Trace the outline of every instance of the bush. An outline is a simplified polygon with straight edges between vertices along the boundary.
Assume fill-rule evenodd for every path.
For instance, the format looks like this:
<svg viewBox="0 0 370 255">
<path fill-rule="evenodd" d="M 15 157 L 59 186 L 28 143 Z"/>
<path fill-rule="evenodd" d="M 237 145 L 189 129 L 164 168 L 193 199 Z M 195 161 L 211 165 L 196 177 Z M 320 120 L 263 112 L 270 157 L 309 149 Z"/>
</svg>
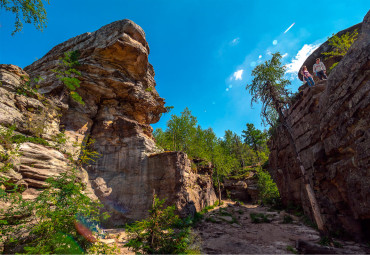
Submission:
<svg viewBox="0 0 370 255">
<path fill-rule="evenodd" d="M 144 220 L 135 222 L 131 225 L 126 225 L 126 230 L 129 237 L 129 241 L 125 246 L 130 248 L 137 252 L 148 254 L 174 254 L 185 253 L 189 245 L 189 237 L 190 229 L 175 213 L 175 207 L 171 206 L 164 208 L 163 207 L 165 200 L 159 200 L 155 195 L 152 207 L 149 211 L 150 217 Z"/>
<path fill-rule="evenodd" d="M 263 169 L 259 168 L 257 171 L 258 182 L 259 196 L 263 204 L 274 206 L 276 206 L 280 204 L 281 203 L 280 198 L 280 196 L 276 183 L 274 183 L 269 173 Z"/>
<path fill-rule="evenodd" d="M 1 210 L 4 216 L 1 221 L 0 228 L 3 235 L 2 239 L 8 244 L 18 245 L 20 242 L 16 235 L 22 230 L 30 233 L 24 249 L 26 253 L 35 254 L 58 253 L 82 253 L 95 245 L 96 240 L 95 236 L 98 231 L 98 225 L 100 218 L 100 203 L 93 201 L 83 193 L 83 186 L 76 174 L 76 170 L 71 170 L 62 174 L 54 179 L 51 178 L 46 181 L 50 186 L 42 191 L 40 195 L 33 201 L 24 201 L 20 193 L 2 193 L 0 198 L 11 203 L 11 207 L 6 211 Z M 35 220 L 30 221 L 30 217 Z"/>
<path fill-rule="evenodd" d="M 250 213 L 250 215 L 252 223 L 270 223 L 271 221 L 265 214 L 261 213 Z"/>
</svg>

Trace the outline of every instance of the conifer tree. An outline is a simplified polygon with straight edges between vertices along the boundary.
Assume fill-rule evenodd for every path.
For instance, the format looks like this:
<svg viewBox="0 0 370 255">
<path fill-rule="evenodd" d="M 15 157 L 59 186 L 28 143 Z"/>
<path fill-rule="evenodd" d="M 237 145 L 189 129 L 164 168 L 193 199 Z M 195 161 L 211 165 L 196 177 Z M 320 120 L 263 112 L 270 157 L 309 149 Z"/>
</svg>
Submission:
<svg viewBox="0 0 370 255">
<path fill-rule="evenodd" d="M 277 124 L 274 116 L 278 115 L 279 119 L 278 120 L 282 125 L 301 171 L 305 188 L 317 226 L 320 231 L 324 231 L 324 226 L 318 203 L 308 177 L 297 149 L 295 141 L 292 132 L 290 124 L 283 113 L 289 93 L 286 87 L 291 81 L 284 79 L 285 69 L 281 62 L 282 55 L 278 52 L 273 54 L 271 59 L 255 67 L 252 71 L 252 76 L 254 76 L 252 83 L 247 85 L 246 88 L 252 96 L 252 104 L 259 101 L 262 103 L 261 116 L 263 121 L 273 126 Z"/>
</svg>

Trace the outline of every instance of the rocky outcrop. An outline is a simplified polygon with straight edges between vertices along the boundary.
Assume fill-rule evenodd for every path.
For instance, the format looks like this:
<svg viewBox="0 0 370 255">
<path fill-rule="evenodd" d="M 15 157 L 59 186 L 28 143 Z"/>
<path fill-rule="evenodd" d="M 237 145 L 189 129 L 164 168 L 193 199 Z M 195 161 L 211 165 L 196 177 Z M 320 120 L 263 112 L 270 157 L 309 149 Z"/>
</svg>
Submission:
<svg viewBox="0 0 370 255">
<path fill-rule="evenodd" d="M 177 208 L 182 216 L 193 215 L 205 207 L 212 205 L 216 202 L 217 198 L 213 187 L 212 178 L 212 168 L 208 168 L 208 172 L 206 167 L 200 167 L 196 174 L 191 167 L 191 160 L 189 160 L 186 154 L 181 152 L 166 152 L 149 156 L 148 163 L 148 167 L 150 170 L 147 177 L 150 181 L 150 185 L 148 186 L 148 190 L 154 191 L 161 200 L 165 198 L 168 205 L 175 204 Z"/>
<path fill-rule="evenodd" d="M 303 66 L 306 66 L 309 72 L 313 75 L 313 66 L 316 62 L 316 59 L 319 58 L 323 62 L 327 69 L 328 74 L 329 72 L 329 68 L 335 63 L 340 61 L 343 57 L 341 56 L 332 57 L 328 57 L 322 54 L 322 53 L 326 52 L 330 52 L 334 50 L 333 46 L 329 45 L 329 41 L 326 41 L 318 48 L 307 58 L 303 64 L 300 69 L 301 70 Z M 347 33 L 353 33 L 356 29 L 360 37 L 362 30 L 362 22 L 351 27 L 341 31 L 335 34 L 339 37 Z M 298 77 L 302 82 L 302 76 L 300 72 L 298 72 Z M 315 75 L 314 78 L 315 82 L 320 80 Z"/>
<path fill-rule="evenodd" d="M 249 203 L 258 203 L 259 198 L 258 181 L 255 171 L 250 171 L 246 177 L 235 179 L 224 179 L 222 195 L 226 198 L 231 198 L 231 199 Z"/>
<path fill-rule="evenodd" d="M 293 135 L 304 166 L 309 175 L 326 225 L 330 231 L 349 235 L 359 238 L 369 237 L 370 219 L 370 113 L 370 12 L 365 16 L 362 26 L 362 32 L 359 38 L 351 47 L 348 52 L 330 74 L 327 81 L 323 81 L 312 88 L 306 88 L 301 92 L 296 101 L 285 113 L 292 128 Z M 269 169 L 277 183 L 280 193 L 285 204 L 291 203 L 304 206 L 306 213 L 310 214 L 309 203 L 303 188 L 301 175 L 283 130 L 279 127 L 270 144 L 270 164 Z"/>
<path fill-rule="evenodd" d="M 149 49 L 144 32 L 138 25 L 128 20 L 121 20 L 105 26 L 95 32 L 82 34 L 54 47 L 42 58 L 25 68 L 26 73 L 18 67 L 7 65 L 0 66 L 0 77 L 3 84 L 0 88 L 0 125 L 8 126 L 14 123 L 17 127 L 17 132 L 34 137 L 39 137 L 47 140 L 51 146 L 41 146 L 30 143 L 21 145 L 24 152 L 18 171 L 29 187 L 28 196 L 38 193 L 33 191 L 44 187 L 46 178 L 60 173 L 63 169 L 64 159 L 69 155 L 77 159 L 81 149 L 80 145 L 88 139 L 95 139 L 94 148 L 101 156 L 91 165 L 86 166 L 87 173 L 82 173 L 82 179 L 86 179 L 87 185 L 92 187 L 96 196 L 100 199 L 111 216 L 108 225 L 121 225 L 129 221 L 144 218 L 152 203 L 153 189 L 160 198 L 168 198 L 168 203 L 174 203 L 182 214 L 191 213 L 213 203 L 215 198 L 210 175 L 193 173 L 186 155 L 179 153 L 161 153 L 153 141 L 151 124 L 158 121 L 162 113 L 166 112 L 163 99 L 159 97 L 155 88 L 154 71 L 148 60 Z M 69 51 L 78 52 L 80 64 L 76 67 L 81 73 L 80 79 L 81 83 L 77 91 L 85 103 L 81 105 L 71 99 L 66 88 L 53 70 L 60 68 L 60 59 Z M 19 93 L 18 88 L 22 88 L 29 76 L 41 78 L 37 83 L 38 91 L 43 94 L 42 98 L 31 93 Z M 53 149 L 55 137 L 62 129 L 65 133 L 68 143 L 61 148 L 65 155 Z"/>
</svg>

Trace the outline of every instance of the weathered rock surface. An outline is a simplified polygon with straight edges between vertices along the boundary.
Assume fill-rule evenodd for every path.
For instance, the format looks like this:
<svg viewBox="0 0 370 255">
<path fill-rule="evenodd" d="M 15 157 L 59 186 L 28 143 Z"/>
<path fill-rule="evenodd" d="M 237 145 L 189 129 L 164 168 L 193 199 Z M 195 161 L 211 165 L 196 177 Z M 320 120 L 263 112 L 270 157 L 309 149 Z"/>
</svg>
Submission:
<svg viewBox="0 0 370 255">
<path fill-rule="evenodd" d="M 231 199 L 235 199 L 243 202 L 252 203 L 257 203 L 259 196 L 256 174 L 254 171 L 250 171 L 252 172 L 249 172 L 248 176 L 242 179 L 225 179 L 223 185 L 223 196 L 226 198 L 230 196 Z"/>
<path fill-rule="evenodd" d="M 329 45 L 329 41 L 326 41 L 318 48 L 307 58 L 303 64 L 300 69 L 301 70 L 303 66 L 306 66 L 309 72 L 313 75 L 313 66 L 316 62 L 316 59 L 319 58 L 324 64 L 327 69 L 327 72 L 329 72 L 329 68 L 335 63 L 340 61 L 343 57 L 339 56 L 329 58 L 322 54 L 322 53 L 327 52 L 331 52 L 334 48 L 333 46 Z M 339 37 L 347 33 L 353 33 L 356 29 L 359 35 L 361 35 L 362 31 L 362 22 L 351 27 L 341 31 L 335 34 Z M 298 75 L 299 79 L 302 80 L 302 76 L 299 70 Z M 314 76 L 314 78 L 315 82 L 319 80 L 317 76 Z"/>
<path fill-rule="evenodd" d="M 94 149 L 102 156 L 86 169 L 88 173 L 83 173 L 81 178 L 85 180 L 88 187 L 92 187 L 96 196 L 101 200 L 111 215 L 108 225 L 121 225 L 128 221 L 143 218 L 152 204 L 153 189 L 160 198 L 168 198 L 168 203 L 175 204 L 182 215 L 191 213 L 213 203 L 215 199 L 211 178 L 207 173 L 196 174 L 191 171 L 189 160 L 183 153 L 167 153 L 161 154 L 152 138 L 152 124 L 158 121 L 162 113 L 166 112 L 164 101 L 155 90 L 154 71 L 148 60 L 149 49 L 144 32 L 138 25 L 128 20 L 121 20 L 105 26 L 95 32 L 82 34 L 56 46 L 42 58 L 24 69 L 27 73 L 17 67 L 9 65 L 0 65 L 0 78 L 4 85 L 0 87 L 0 125 L 16 124 L 18 132 L 32 136 L 41 136 L 51 142 L 59 131 L 64 130 L 69 142 L 62 149 L 72 155 L 78 155 L 80 146 L 73 146 L 74 143 L 80 144 L 88 137 L 95 139 Z M 22 162 L 17 170 L 29 187 L 29 192 L 25 195 L 32 197 L 36 190 L 44 187 L 46 178 L 60 173 L 64 168 L 64 160 L 57 150 L 27 143 L 23 145 L 24 155 L 21 159 Z M 68 92 L 52 70 L 59 68 L 60 59 L 67 51 L 79 51 L 79 64 L 77 68 L 81 73 L 81 86 L 76 90 L 86 104 L 79 105 L 69 97 Z M 25 84 L 20 76 L 29 77 L 42 77 L 38 84 L 39 90 L 47 99 L 16 94 L 17 88 Z M 51 104 L 44 104 L 45 100 Z"/>
<path fill-rule="evenodd" d="M 369 238 L 370 219 L 370 92 L 370 11 L 364 18 L 361 36 L 351 47 L 348 52 L 329 76 L 327 81 L 319 83 L 315 87 L 303 89 L 297 100 L 286 113 L 292 129 L 303 164 L 310 177 L 326 225 L 330 230 L 348 234 L 358 238 Z M 300 171 L 297 165 L 290 147 L 282 129 L 279 127 L 269 147 L 271 151 L 269 170 L 276 181 L 283 200 L 286 204 L 290 203 L 302 205 L 307 213 L 310 213 L 309 204 L 302 186 Z"/>
</svg>

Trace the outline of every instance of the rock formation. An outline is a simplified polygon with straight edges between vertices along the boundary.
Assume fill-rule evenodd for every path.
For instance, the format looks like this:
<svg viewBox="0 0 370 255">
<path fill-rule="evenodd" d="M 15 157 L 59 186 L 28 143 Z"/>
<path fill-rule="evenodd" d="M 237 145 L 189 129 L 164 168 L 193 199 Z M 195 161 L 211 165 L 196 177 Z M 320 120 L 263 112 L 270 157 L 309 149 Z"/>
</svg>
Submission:
<svg viewBox="0 0 370 255">
<path fill-rule="evenodd" d="M 309 175 L 326 225 L 332 233 L 340 233 L 362 238 L 370 236 L 370 132 L 370 12 L 365 16 L 362 26 L 362 33 L 351 47 L 348 52 L 330 74 L 327 81 L 323 81 L 317 84 L 312 88 L 307 87 L 299 94 L 297 99 L 285 113 L 291 125 L 296 144 L 305 168 Z M 276 181 L 283 200 L 285 204 L 292 203 L 298 205 L 302 205 L 306 213 L 310 214 L 309 204 L 302 186 L 302 178 L 287 139 L 281 127 L 278 127 L 269 146 L 271 151 L 269 170 Z"/>
<path fill-rule="evenodd" d="M 309 72 L 313 75 L 313 66 L 316 62 L 316 58 L 320 58 L 322 62 L 323 62 L 327 69 L 328 74 L 329 72 L 329 68 L 335 63 L 340 61 L 343 57 L 339 56 L 333 57 L 329 57 L 329 58 L 322 54 L 322 53 L 327 52 L 331 52 L 334 48 L 333 46 L 329 45 L 329 41 L 326 41 L 318 48 L 307 58 L 303 64 L 300 69 L 301 70 L 303 66 L 306 66 Z M 348 32 L 349 33 L 353 33 L 356 29 L 360 37 L 362 30 L 362 22 L 351 27 L 336 33 L 337 36 L 340 37 Z M 300 72 L 298 74 L 299 79 L 302 81 L 302 76 Z M 314 78 L 315 82 L 320 80 L 315 75 Z"/>
<path fill-rule="evenodd" d="M 165 111 L 164 100 L 156 93 L 153 67 L 148 61 L 149 48 L 145 38 L 145 33 L 138 25 L 128 20 L 121 20 L 107 25 L 92 33 L 82 34 L 56 46 L 43 57 L 23 70 L 17 67 L 9 65 L 0 65 L 0 79 L 3 85 L 0 89 L 0 125 L 6 126 L 16 124 L 18 132 L 32 136 L 39 136 L 47 140 L 52 144 L 55 136 L 63 129 L 69 141 L 63 150 L 72 155 L 79 154 L 78 148 L 72 144 L 82 144 L 87 137 L 95 140 L 94 149 L 102 155 L 94 163 L 86 167 L 88 174 L 81 174 L 88 187 L 94 188 L 94 193 L 103 203 L 106 209 L 112 216 L 107 224 L 121 225 L 128 221 L 145 217 L 152 203 L 153 191 L 161 198 L 168 198 L 168 203 L 175 204 L 182 214 L 191 213 L 213 203 L 216 199 L 209 174 L 196 174 L 191 171 L 190 162 L 184 154 L 176 152 L 170 153 L 161 153 L 152 138 L 152 128 L 150 124 L 157 122 Z M 38 189 L 43 187 L 45 179 L 61 171 L 65 155 L 50 147 L 28 143 L 22 145 L 23 154 L 18 171 L 29 188 Z M 65 87 L 52 70 L 57 69 L 64 52 L 78 51 L 80 64 L 77 68 L 81 73 L 81 86 L 76 90 L 86 105 L 77 104 L 67 95 Z M 39 98 L 16 94 L 17 88 L 24 85 L 24 81 L 29 77 L 41 77 L 38 91 L 47 98 Z"/>
</svg>

